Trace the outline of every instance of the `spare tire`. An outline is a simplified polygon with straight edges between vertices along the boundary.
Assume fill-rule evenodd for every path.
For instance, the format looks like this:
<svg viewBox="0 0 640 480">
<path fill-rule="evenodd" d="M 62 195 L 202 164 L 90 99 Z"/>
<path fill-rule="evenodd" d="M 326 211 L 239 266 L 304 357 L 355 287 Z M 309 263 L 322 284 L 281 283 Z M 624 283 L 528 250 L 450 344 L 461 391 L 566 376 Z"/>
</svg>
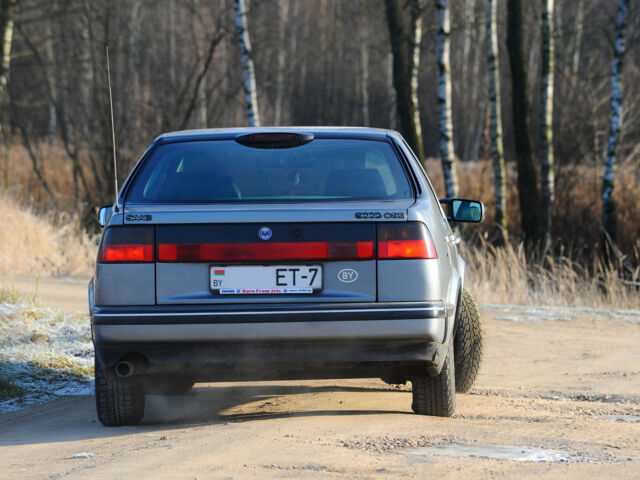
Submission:
<svg viewBox="0 0 640 480">
<path fill-rule="evenodd" d="M 459 303 L 455 327 L 454 337 L 455 381 L 456 391 L 460 393 L 467 393 L 471 388 L 477 376 L 480 367 L 483 351 L 483 333 L 481 320 L 478 307 L 472 296 L 463 288 Z"/>
</svg>

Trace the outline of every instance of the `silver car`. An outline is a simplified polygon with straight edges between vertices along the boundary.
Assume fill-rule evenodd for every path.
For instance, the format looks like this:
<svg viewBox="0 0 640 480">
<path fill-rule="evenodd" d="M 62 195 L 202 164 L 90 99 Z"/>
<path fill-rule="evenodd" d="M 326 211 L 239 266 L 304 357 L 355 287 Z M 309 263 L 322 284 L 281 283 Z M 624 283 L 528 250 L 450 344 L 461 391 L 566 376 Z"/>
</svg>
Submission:
<svg viewBox="0 0 640 480">
<path fill-rule="evenodd" d="M 95 274 L 88 288 L 95 357 L 95 383 L 98 420 L 108 426 L 136 424 L 143 419 L 146 394 L 184 394 L 197 382 L 269 379 L 380 378 L 390 383 L 412 382 L 414 412 L 449 417 L 455 410 L 455 392 L 469 390 L 477 373 L 482 349 L 482 332 L 476 304 L 464 289 L 465 263 L 457 251 L 458 235 L 450 228 L 449 221 L 481 222 L 485 215 L 482 202 L 459 199 L 438 199 L 419 161 L 398 132 L 365 128 L 286 128 L 198 130 L 163 134 L 154 141 L 130 173 L 114 205 L 100 210 L 103 228 Z"/>
</svg>

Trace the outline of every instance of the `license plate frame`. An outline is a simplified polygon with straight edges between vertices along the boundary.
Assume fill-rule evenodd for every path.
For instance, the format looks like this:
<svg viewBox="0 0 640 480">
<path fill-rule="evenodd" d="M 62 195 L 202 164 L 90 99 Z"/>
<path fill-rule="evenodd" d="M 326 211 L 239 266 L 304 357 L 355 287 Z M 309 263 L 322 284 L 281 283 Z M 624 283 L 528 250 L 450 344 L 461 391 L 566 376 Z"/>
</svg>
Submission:
<svg viewBox="0 0 640 480">
<path fill-rule="evenodd" d="M 209 288 L 215 295 L 315 295 L 323 289 L 324 272 L 322 264 L 289 264 L 267 265 L 209 265 Z M 309 276 L 314 276 L 310 280 Z"/>
</svg>

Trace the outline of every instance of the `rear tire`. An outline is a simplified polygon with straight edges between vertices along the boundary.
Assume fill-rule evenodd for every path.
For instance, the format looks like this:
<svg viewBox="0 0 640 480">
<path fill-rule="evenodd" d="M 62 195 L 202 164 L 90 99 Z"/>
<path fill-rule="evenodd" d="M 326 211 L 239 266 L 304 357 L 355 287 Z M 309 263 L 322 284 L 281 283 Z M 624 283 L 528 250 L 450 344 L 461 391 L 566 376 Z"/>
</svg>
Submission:
<svg viewBox="0 0 640 480">
<path fill-rule="evenodd" d="M 138 383 L 132 380 L 118 378 L 112 370 L 104 367 L 96 358 L 95 363 L 95 394 L 98 419 L 105 426 L 121 426 L 138 424 L 144 416 L 145 402 L 145 392 Z"/>
<path fill-rule="evenodd" d="M 454 351 L 452 347 L 449 347 L 449 352 L 443 366 L 440 374 L 432 377 L 427 375 L 419 377 L 412 378 L 412 409 L 417 414 L 434 416 L 449 417 L 454 413 L 456 405 L 455 378 L 455 371 Z"/>
<path fill-rule="evenodd" d="M 471 388 L 478 374 L 481 363 L 483 351 L 483 333 L 480 315 L 478 307 L 474 299 L 467 291 L 463 289 L 459 306 L 455 329 L 454 340 L 455 362 L 455 379 L 456 391 L 460 393 L 467 393 Z"/>
</svg>

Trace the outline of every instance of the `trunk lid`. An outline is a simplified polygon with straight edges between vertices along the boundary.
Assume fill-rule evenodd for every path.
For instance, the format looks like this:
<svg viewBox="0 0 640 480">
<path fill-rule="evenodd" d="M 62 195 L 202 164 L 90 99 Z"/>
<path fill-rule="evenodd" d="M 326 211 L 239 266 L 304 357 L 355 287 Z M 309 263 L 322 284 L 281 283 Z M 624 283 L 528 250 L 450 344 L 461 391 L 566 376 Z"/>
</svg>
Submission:
<svg viewBox="0 0 640 480">
<path fill-rule="evenodd" d="M 155 270 L 156 304 L 175 304 L 362 302 L 377 301 L 377 271 L 375 253 L 377 223 L 407 221 L 407 210 L 414 200 L 304 204 L 204 205 L 127 205 L 124 214 L 125 224 L 154 224 L 157 256 Z M 321 283 L 310 279 L 317 274 L 321 275 Z M 282 293 L 273 293 L 269 288 L 280 289 Z"/>
</svg>

